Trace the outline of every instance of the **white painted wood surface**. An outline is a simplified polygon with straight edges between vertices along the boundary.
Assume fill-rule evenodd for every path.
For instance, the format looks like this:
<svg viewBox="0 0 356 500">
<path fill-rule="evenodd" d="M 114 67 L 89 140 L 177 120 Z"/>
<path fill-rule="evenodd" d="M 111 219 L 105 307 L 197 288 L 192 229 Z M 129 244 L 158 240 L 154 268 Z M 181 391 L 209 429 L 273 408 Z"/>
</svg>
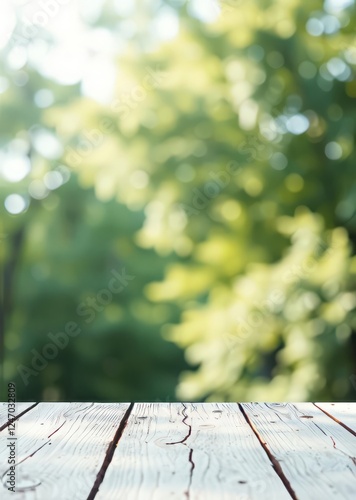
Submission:
<svg viewBox="0 0 356 500">
<path fill-rule="evenodd" d="M 130 404 L 68 403 L 41 403 L 20 416 L 16 423 L 17 451 L 18 464 L 16 469 L 17 493 L 9 493 L 0 482 L 0 498 L 19 500 L 162 500 L 285 500 L 291 498 L 301 500 L 356 499 L 356 436 L 341 424 L 342 420 L 353 430 L 356 425 L 356 403 L 243 404 L 229 403 L 153 403 Z M 7 456 L 8 428 L 0 432 L 0 476 L 7 472 Z M 323 406 L 323 412 L 317 405 Z"/>
<path fill-rule="evenodd" d="M 303 500 L 329 499 L 346 500 L 354 500 L 356 496 L 356 438 L 350 433 L 311 403 L 285 404 L 273 404 L 257 403 L 242 405 L 252 424 L 273 455 L 279 462 L 283 472 L 289 481 L 298 499 Z"/>
<path fill-rule="evenodd" d="M 7 423 L 9 419 L 8 418 L 8 403 L 0 403 L 0 427 L 1 427 Z M 20 403 L 16 403 L 16 416 L 17 416 L 35 404 L 36 403 L 18 402 Z"/>
<path fill-rule="evenodd" d="M 109 444 L 113 437 L 129 404 L 65 403 L 41 403 L 18 419 L 16 428 L 17 444 L 17 453 L 16 482 L 17 490 L 24 489 L 15 494 L 7 491 L 2 485 L 1 499 L 8 499 L 65 500 L 82 500 L 87 498 L 102 464 Z M 8 452 L 6 446 L 7 434 L 3 432 L 0 435 L 0 473 L 1 479 L 8 468 L 7 462 Z M 31 485 L 34 491 L 27 491 Z"/>
<path fill-rule="evenodd" d="M 356 403 L 315 403 L 316 406 L 323 410 L 337 420 L 345 425 L 356 433 Z"/>
<path fill-rule="evenodd" d="M 279 500 L 290 499 L 290 497 L 253 432 L 241 413 L 237 404 L 197 403 L 199 404 L 135 404 L 126 429 L 119 443 L 96 498 L 100 500 L 122 499 L 133 500 L 162 500 L 171 499 L 208 500 L 212 499 L 241 500 L 266 498 Z"/>
</svg>

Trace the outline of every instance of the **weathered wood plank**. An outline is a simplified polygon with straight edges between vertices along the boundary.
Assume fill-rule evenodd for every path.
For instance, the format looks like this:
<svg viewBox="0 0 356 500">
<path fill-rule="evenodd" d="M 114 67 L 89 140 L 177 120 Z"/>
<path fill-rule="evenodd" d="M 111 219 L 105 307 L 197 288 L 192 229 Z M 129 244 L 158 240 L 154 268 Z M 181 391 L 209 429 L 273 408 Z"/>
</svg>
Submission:
<svg viewBox="0 0 356 500">
<path fill-rule="evenodd" d="M 287 404 L 242 404 L 248 418 L 267 447 L 269 451 L 279 462 L 283 471 L 298 499 L 302 500 L 329 499 L 350 500 L 356 498 L 356 438 L 350 433 L 311 403 Z"/>
<path fill-rule="evenodd" d="M 315 403 L 316 406 L 330 415 L 335 419 L 356 433 L 356 403 Z"/>
<path fill-rule="evenodd" d="M 90 492 L 105 457 L 106 451 L 129 404 L 66 403 L 42 403 L 18 419 L 16 429 L 17 445 L 16 485 L 18 493 L 9 493 L 4 485 L 5 477 L 8 467 L 7 463 L 8 451 L 6 447 L 7 437 L 3 432 L 0 436 L 1 443 L 0 450 L 0 473 L 2 480 L 0 495 L 2 499 L 18 499 L 22 498 L 39 500 L 58 499 L 63 500 L 86 499 Z M 27 491 L 31 486 L 33 491 Z"/>
<path fill-rule="evenodd" d="M 8 403 L 0 403 L 0 431 L 5 425 L 5 428 L 8 421 Z M 17 402 L 16 405 L 16 417 L 36 404 L 37 403 L 25 402 Z"/>
<path fill-rule="evenodd" d="M 202 404 L 164 404 L 139 404 L 135 405 L 98 492 L 96 499 L 101 500 L 121 499 L 134 500 L 159 500 L 174 499 L 205 500 L 241 500 L 266 498 L 279 500 L 291 499 L 258 440 L 244 418 L 237 404 L 233 403 L 227 404 L 206 403 Z"/>
</svg>

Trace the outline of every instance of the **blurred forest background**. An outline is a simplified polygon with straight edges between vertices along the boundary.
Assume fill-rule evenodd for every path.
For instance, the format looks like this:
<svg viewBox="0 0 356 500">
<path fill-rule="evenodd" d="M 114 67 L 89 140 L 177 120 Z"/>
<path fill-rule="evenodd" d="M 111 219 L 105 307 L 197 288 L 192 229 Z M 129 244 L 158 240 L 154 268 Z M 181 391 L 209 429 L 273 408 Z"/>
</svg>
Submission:
<svg viewBox="0 0 356 500">
<path fill-rule="evenodd" d="M 355 161 L 356 73 L 355 8 L 353 0 L 153 0 L 109 1 L 16 0 L 2 2 L 0 9 L 0 176 L 2 297 L 0 315 L 3 334 L 3 377 L 16 382 L 18 400 L 226 400 L 356 400 L 356 178 Z M 110 292 L 113 272 L 122 277 L 120 292 Z M 81 332 L 73 337 L 63 333 L 72 321 Z M 62 348 L 51 348 L 51 336 L 68 343 Z"/>
</svg>

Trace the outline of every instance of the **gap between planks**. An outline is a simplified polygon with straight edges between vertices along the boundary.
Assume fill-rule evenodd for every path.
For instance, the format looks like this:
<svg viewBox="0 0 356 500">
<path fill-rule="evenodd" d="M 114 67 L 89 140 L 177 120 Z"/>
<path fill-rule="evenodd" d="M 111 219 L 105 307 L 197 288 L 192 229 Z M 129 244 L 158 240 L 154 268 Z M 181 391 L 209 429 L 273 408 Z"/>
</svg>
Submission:
<svg viewBox="0 0 356 500">
<path fill-rule="evenodd" d="M 116 448 L 122 436 L 135 403 L 131 402 L 129 407 L 126 411 L 121 421 L 113 439 L 109 444 L 107 451 L 105 455 L 103 463 L 98 473 L 92 489 L 89 494 L 87 500 L 93 500 L 98 492 L 100 486 L 104 479 L 107 470 L 111 462 Z"/>
<path fill-rule="evenodd" d="M 352 434 L 356 437 L 356 432 L 347 425 L 334 416 L 330 413 L 324 409 L 316 403 L 313 403 L 316 407 L 329 417 L 343 427 Z"/>
<path fill-rule="evenodd" d="M 290 483 L 283 471 L 279 461 L 276 458 L 271 452 L 265 442 L 262 438 L 258 432 L 256 428 L 248 416 L 243 407 L 241 403 L 237 403 L 239 408 L 245 419 L 247 423 L 251 428 L 257 438 L 272 464 L 274 469 L 286 488 L 293 500 L 298 500 L 296 494 L 292 488 Z"/>
</svg>

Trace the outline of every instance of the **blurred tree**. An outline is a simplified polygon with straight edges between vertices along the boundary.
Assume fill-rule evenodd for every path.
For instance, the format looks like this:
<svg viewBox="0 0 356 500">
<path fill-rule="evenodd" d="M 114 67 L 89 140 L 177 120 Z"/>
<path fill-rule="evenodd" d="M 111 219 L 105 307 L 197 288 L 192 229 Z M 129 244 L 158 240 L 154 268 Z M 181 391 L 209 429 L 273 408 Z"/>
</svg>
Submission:
<svg viewBox="0 0 356 500">
<path fill-rule="evenodd" d="M 33 198 L 27 211 L 15 217 L 6 214 L 4 232 L 13 235 L 5 245 L 5 259 L 23 226 L 27 233 L 17 273 L 18 290 L 15 294 L 7 340 L 11 375 L 33 345 L 42 346 L 48 328 L 59 332 L 80 301 L 106 287 L 111 269 L 122 263 L 136 278 L 114 302 L 30 385 L 31 395 L 45 388 L 59 387 L 64 397 L 90 399 L 149 399 L 171 393 L 177 371 L 184 370 L 180 353 L 154 335 L 162 327 L 163 336 L 183 348 L 192 370 L 183 372 L 177 391 L 177 398 L 225 400 L 343 400 L 356 398 L 351 376 L 356 373 L 356 256 L 356 188 L 354 136 L 356 86 L 355 76 L 356 55 L 354 1 L 273 1 L 222 1 L 219 16 L 215 4 L 205 8 L 197 2 L 172 2 L 152 2 L 143 15 L 117 13 L 116 2 L 108 2 L 92 28 L 107 27 L 111 34 L 131 32 L 125 14 L 142 29 L 120 51 L 114 97 L 108 101 L 95 100 L 76 86 L 48 88 L 59 97 L 55 104 L 39 112 L 33 104 L 33 93 L 45 85 L 35 71 L 27 85 L 6 96 L 6 108 L 15 126 L 1 125 L 5 144 L 37 121 L 40 126 L 26 133 L 32 165 L 31 174 L 17 185 Z M 63 180 L 70 170 L 72 179 L 47 197 L 41 195 L 46 174 L 58 172 Z M 168 28 L 159 28 L 160 15 L 173 30 L 179 14 L 180 33 L 162 44 Z M 18 113 L 20 99 L 29 99 L 22 106 L 26 113 Z M 57 155 L 53 155 L 55 138 L 60 138 Z M 52 141 L 50 156 L 44 145 Z M 5 196 L 13 191 L 6 185 Z M 44 322 L 41 311 L 49 314 Z"/>
</svg>

